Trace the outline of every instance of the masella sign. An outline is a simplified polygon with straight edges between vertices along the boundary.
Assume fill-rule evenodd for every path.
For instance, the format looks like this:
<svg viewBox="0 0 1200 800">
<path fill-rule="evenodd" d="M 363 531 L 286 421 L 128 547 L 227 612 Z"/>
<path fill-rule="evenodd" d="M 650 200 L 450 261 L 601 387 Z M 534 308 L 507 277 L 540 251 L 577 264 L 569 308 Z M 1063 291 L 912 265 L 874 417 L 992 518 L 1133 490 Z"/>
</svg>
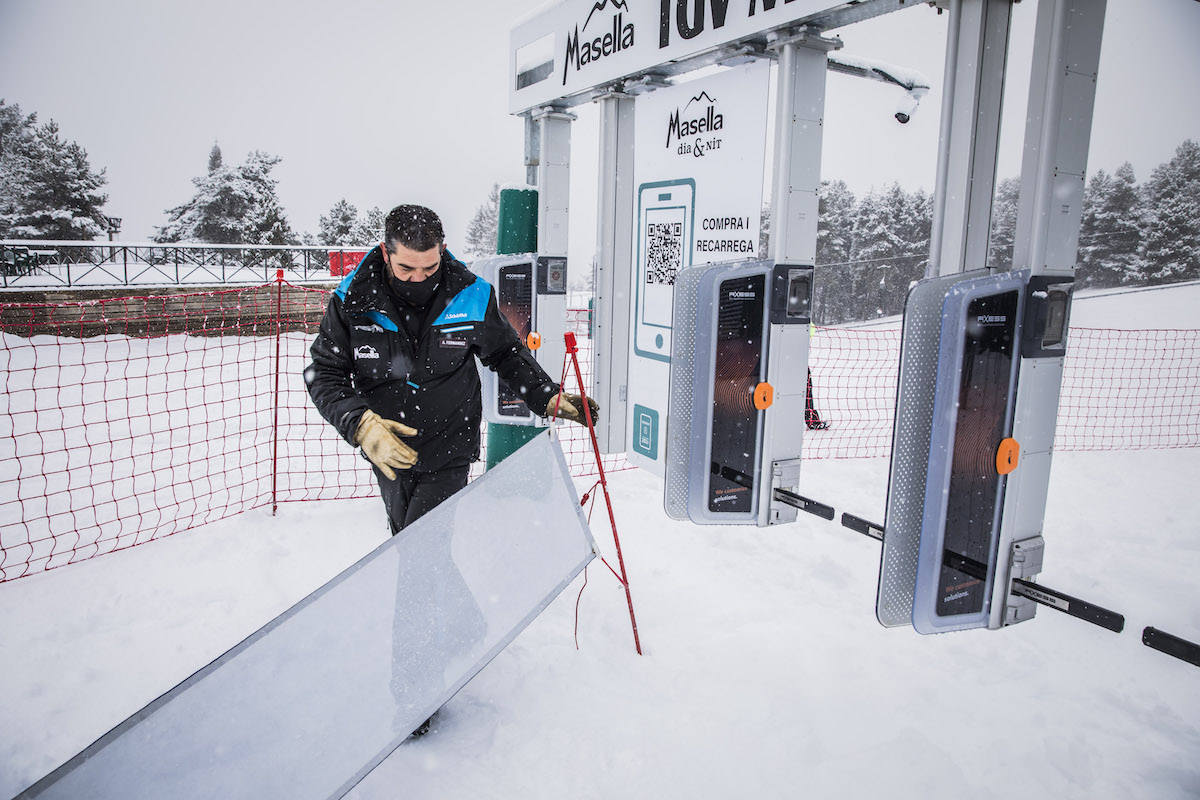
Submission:
<svg viewBox="0 0 1200 800">
<path fill-rule="evenodd" d="M 510 36 L 510 112 L 517 113 L 628 77 L 667 62 L 681 59 L 757 33 L 792 24 L 838 4 L 829 0 L 565 0 L 515 25 Z"/>
<path fill-rule="evenodd" d="M 634 155 L 636 226 L 632 248 L 631 319 L 632 323 L 628 389 L 628 457 L 632 463 L 663 475 L 665 452 L 665 425 L 673 344 L 672 310 L 676 278 L 683 271 L 700 264 L 751 259 L 758 256 L 767 122 L 769 65 L 763 60 L 655 91 L 638 97 L 634 136 Z"/>
</svg>

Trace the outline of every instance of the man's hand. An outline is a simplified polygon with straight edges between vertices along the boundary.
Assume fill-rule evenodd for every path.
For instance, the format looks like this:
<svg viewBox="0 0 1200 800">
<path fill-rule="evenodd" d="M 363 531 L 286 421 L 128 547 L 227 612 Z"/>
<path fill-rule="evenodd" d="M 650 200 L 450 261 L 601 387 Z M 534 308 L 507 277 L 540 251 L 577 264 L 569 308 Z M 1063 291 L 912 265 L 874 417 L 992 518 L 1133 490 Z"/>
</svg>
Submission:
<svg viewBox="0 0 1200 800">
<path fill-rule="evenodd" d="M 355 435 L 354 442 L 361 447 L 368 459 L 390 480 L 396 480 L 394 469 L 409 469 L 417 462 L 418 453 L 400 440 L 399 436 L 412 436 L 418 434 L 415 429 L 393 420 L 382 418 L 372 410 L 367 410 L 360 419 Z"/>
<path fill-rule="evenodd" d="M 581 425 L 587 425 L 587 420 L 582 409 L 583 404 L 581 395 L 561 392 L 550 399 L 546 411 L 546 416 L 555 416 L 566 419 Z M 597 420 L 600 410 L 597 402 L 589 396 L 587 401 L 593 423 Z"/>
</svg>

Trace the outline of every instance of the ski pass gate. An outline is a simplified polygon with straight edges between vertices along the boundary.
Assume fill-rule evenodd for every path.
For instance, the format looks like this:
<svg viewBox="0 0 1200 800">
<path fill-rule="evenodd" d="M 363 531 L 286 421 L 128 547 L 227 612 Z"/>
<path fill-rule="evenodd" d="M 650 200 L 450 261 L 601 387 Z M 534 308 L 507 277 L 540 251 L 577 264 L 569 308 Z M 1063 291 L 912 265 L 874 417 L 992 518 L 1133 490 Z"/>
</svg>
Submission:
<svg viewBox="0 0 1200 800">
<path fill-rule="evenodd" d="M 494 288 L 500 310 L 543 368 L 552 376 L 561 370 L 565 352 L 562 346 L 566 313 L 566 257 L 549 257 L 532 254 L 493 256 L 473 263 L 471 269 Z M 520 396 L 507 388 L 491 370 L 480 368 L 484 417 L 488 423 L 525 426 L 543 426 L 549 423 L 530 411 Z"/>
<path fill-rule="evenodd" d="M 904 8 L 894 0 L 754 2 L 564 0 L 515 25 L 510 38 L 510 111 L 526 116 L 526 162 L 556 232 L 562 228 L 566 188 L 539 158 L 549 137 L 568 142 L 572 106 L 595 101 L 601 113 L 593 394 L 607 411 L 596 430 L 604 452 L 626 452 L 632 463 L 663 476 L 668 515 L 702 524 L 769 525 L 793 521 L 797 508 L 833 520 L 834 509 L 799 494 L 811 296 L 815 262 L 826 73 L 831 70 L 887 81 L 906 92 L 894 117 L 906 123 L 931 84 L 904 70 L 837 53 L 843 44 L 830 31 Z M 928 278 L 913 290 L 906 309 L 887 519 L 881 526 L 844 513 L 843 525 L 884 541 L 877 610 L 883 625 L 912 625 L 922 633 L 998 627 L 1030 619 L 1039 602 L 1119 632 L 1121 616 L 1030 582 L 1042 568 L 1051 447 L 1069 324 L 1071 294 L 1105 7 L 1104 0 L 1039 0 L 1012 272 L 988 270 L 988 247 L 1013 0 L 933 0 L 949 19 Z M 769 259 L 753 253 L 705 259 L 704 230 L 739 217 L 704 214 L 707 183 L 670 158 L 711 154 L 726 121 L 716 102 L 730 93 L 729 77 L 743 71 L 742 95 L 756 93 L 754 62 L 774 62 L 777 77 Z M 646 124 L 677 91 L 681 99 L 661 131 L 671 153 L 648 154 Z M 659 377 L 639 375 L 638 359 L 661 362 Z M 702 67 L 726 68 L 686 83 L 680 76 Z M 740 178 L 731 175 L 715 183 L 736 194 Z M 748 167 L 744 179 L 761 186 L 761 174 Z M 757 212 L 743 225 L 758 237 Z M 670 298 L 670 317 L 651 300 Z"/>
</svg>

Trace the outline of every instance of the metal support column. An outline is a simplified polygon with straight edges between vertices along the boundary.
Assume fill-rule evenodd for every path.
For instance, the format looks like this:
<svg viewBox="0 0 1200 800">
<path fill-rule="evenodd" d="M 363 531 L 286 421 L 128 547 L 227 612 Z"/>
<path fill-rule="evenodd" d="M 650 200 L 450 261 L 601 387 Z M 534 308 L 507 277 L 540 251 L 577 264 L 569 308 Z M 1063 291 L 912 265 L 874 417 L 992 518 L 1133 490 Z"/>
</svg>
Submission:
<svg viewBox="0 0 1200 800">
<path fill-rule="evenodd" d="M 778 263 L 813 265 L 815 260 L 818 216 L 818 203 L 828 52 L 841 46 L 840 40 L 823 38 L 803 31 L 771 44 L 779 54 L 774 174 L 772 201 L 770 250 L 772 258 Z"/>
<path fill-rule="evenodd" d="M 536 167 L 538 194 L 538 227 L 537 240 L 539 261 L 546 257 L 565 260 L 568 252 L 568 217 L 570 174 L 570 145 L 571 123 L 576 119 L 575 115 L 547 106 L 535 112 L 532 117 L 537 129 L 538 162 Z M 539 329 L 550 330 L 552 326 L 545 324 L 549 320 L 557 321 L 556 327 L 561 328 L 567 309 L 564 274 L 562 278 L 565 291 L 561 294 L 548 293 L 539 296 L 537 325 Z M 566 356 L 565 342 L 558 336 L 543 336 L 539 360 L 557 381 L 560 376 L 554 372 L 558 365 L 562 365 Z"/>
<path fill-rule="evenodd" d="M 594 276 L 593 376 L 591 390 L 603 411 L 595 428 L 601 453 L 621 453 L 627 449 L 627 395 L 630 334 L 632 326 L 628 293 L 633 269 L 632 243 L 634 239 L 633 222 L 635 217 L 634 144 L 635 99 L 631 96 L 614 91 L 597 97 L 600 108 L 600 148 L 597 215 L 597 257 Z"/>
<path fill-rule="evenodd" d="M 1039 0 L 1014 248 L 1013 269 L 1030 269 L 1034 275 L 1074 276 L 1079 234 L 1106 0 Z"/>
<path fill-rule="evenodd" d="M 805 306 L 811 308 L 811 271 L 815 263 L 824 111 L 829 51 L 841 47 L 841 42 L 802 29 L 770 43 L 779 56 L 777 97 L 774 174 L 772 201 L 771 255 L 776 264 L 797 268 L 800 274 L 809 273 Z M 758 524 L 762 526 L 795 520 L 796 508 L 776 500 L 778 490 L 790 490 L 798 487 L 805 414 L 810 339 L 809 324 L 771 325 L 766 374 L 773 389 L 773 401 L 764 411 L 762 441 L 771 447 L 769 471 L 759 485 Z"/>
<path fill-rule="evenodd" d="M 1036 607 L 1032 599 L 1010 593 L 1010 578 L 1025 577 L 1018 556 L 1031 543 L 1041 544 L 1065 354 L 1085 179 L 1106 0 L 1040 0 L 1036 25 L 1013 263 L 1014 270 L 1029 269 L 1032 275 L 1026 315 L 1012 436 L 1020 445 L 1018 468 L 1008 477 L 998 549 L 1000 562 L 991 600 L 990 629 L 1032 618 Z"/>
<path fill-rule="evenodd" d="M 986 266 L 987 260 L 1011 13 L 1012 0 L 951 0 L 947 42 L 937 172 L 934 194 L 929 276 L 945 275 Z"/>
</svg>

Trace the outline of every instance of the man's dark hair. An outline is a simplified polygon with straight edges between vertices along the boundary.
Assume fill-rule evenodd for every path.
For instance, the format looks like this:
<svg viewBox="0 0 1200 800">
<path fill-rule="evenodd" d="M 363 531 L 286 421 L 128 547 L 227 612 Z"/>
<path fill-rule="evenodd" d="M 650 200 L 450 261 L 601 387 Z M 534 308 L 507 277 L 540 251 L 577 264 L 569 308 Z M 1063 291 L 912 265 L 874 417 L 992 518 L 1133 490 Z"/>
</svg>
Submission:
<svg viewBox="0 0 1200 800">
<path fill-rule="evenodd" d="M 400 205 L 391 210 L 386 217 L 384 243 L 389 252 L 394 252 L 397 243 L 416 251 L 426 251 L 443 243 L 444 239 L 444 229 L 438 216 L 428 208 L 416 205 Z"/>
</svg>

